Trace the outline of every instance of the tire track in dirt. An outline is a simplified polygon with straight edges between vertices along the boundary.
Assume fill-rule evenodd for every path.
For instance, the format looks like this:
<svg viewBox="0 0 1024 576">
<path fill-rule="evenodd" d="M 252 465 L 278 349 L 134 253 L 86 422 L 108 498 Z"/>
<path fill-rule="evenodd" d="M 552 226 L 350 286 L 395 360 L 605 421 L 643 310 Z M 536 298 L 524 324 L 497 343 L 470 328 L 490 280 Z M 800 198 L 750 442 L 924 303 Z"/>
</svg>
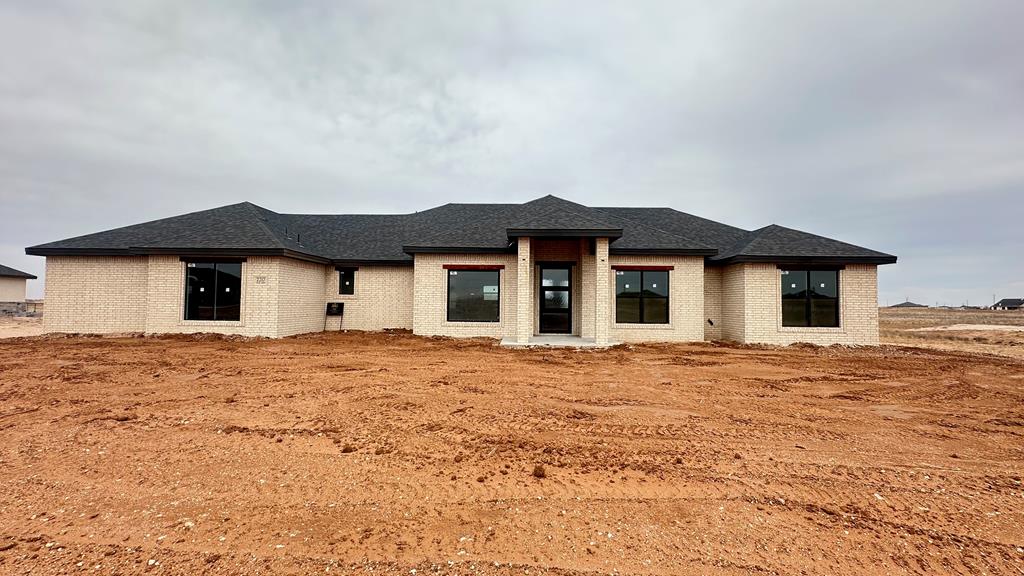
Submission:
<svg viewBox="0 0 1024 576">
<path fill-rule="evenodd" d="M 132 573 L 158 555 L 163 573 L 322 572 L 327 567 L 406 574 L 440 565 L 446 572 L 585 574 L 610 573 L 825 573 L 1020 573 L 1023 514 L 1020 505 L 1023 450 L 1018 446 L 1023 365 L 992 358 L 897 349 L 752 348 L 706 345 L 628 346 L 604 354 L 499 350 L 490 344 L 384 334 L 330 334 L 276 341 L 188 337 L 165 339 L 42 339 L 0 343 L 1 394 L 7 407 L 41 407 L 0 421 L 0 544 L 14 538 L 16 547 L 0 552 L 0 571 L 74 572 L 94 561 Z M 42 532 L 65 548 L 60 554 L 26 539 Z M 531 476 L 536 464 L 545 466 L 545 478 Z"/>
</svg>

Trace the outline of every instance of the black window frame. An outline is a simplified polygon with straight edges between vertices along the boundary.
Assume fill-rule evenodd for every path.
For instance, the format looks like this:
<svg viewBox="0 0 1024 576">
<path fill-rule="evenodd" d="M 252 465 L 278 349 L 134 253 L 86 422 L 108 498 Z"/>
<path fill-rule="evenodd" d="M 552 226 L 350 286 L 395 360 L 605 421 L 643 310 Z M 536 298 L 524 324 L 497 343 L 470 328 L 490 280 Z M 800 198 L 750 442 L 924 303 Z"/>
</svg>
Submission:
<svg viewBox="0 0 1024 576">
<path fill-rule="evenodd" d="M 184 287 L 182 321 L 197 322 L 241 322 L 242 295 L 245 259 L 189 259 L 181 258 L 184 265 Z M 190 281 L 189 268 L 196 268 L 197 265 L 212 266 L 214 283 L 212 293 L 213 293 L 212 318 L 204 318 L 190 317 Z M 237 304 L 218 305 L 219 291 L 219 281 L 221 277 L 218 270 L 219 266 L 238 266 L 237 295 Z M 220 309 L 234 309 L 235 313 L 226 318 L 217 318 Z"/>
<path fill-rule="evenodd" d="M 616 279 L 622 273 L 635 272 L 639 274 L 639 290 L 637 298 L 639 306 L 638 311 L 638 317 L 637 321 L 627 320 L 620 320 L 619 311 L 619 302 L 620 298 L 616 280 L 615 307 L 615 324 L 632 324 L 665 325 L 671 324 L 671 310 L 670 306 L 671 296 L 671 270 L 652 268 L 650 269 L 616 269 Z M 645 296 L 643 291 L 645 284 L 644 273 L 664 273 L 666 296 Z M 646 300 L 664 300 L 665 315 L 663 321 L 649 321 L 645 319 L 645 304 Z"/>
<path fill-rule="evenodd" d="M 781 325 L 785 328 L 841 328 L 841 278 L 840 269 L 832 268 L 822 268 L 811 267 L 797 269 L 781 268 L 779 273 Z M 828 296 L 824 298 L 835 301 L 835 309 L 834 316 L 828 324 L 815 323 L 815 316 L 813 308 L 813 302 L 816 296 L 811 281 L 811 274 L 822 272 L 827 272 L 835 274 L 835 297 Z M 782 285 L 786 278 L 793 274 L 802 274 L 806 292 L 802 298 L 787 298 Z M 787 321 L 785 306 L 787 300 L 796 301 L 803 300 L 804 308 L 803 323 L 798 324 Z"/>
<path fill-rule="evenodd" d="M 492 269 L 488 269 L 467 268 L 463 269 L 455 268 L 445 269 L 446 277 L 446 321 L 452 323 L 501 323 L 501 288 L 502 270 L 497 268 Z M 460 272 L 491 272 L 495 274 L 497 280 L 495 284 L 498 289 L 496 310 L 494 319 L 452 319 L 451 282 L 452 277 Z"/>
<path fill-rule="evenodd" d="M 572 334 L 573 328 L 573 308 L 574 304 L 573 285 L 573 263 L 551 262 L 539 262 L 538 286 L 537 290 L 539 311 L 538 326 L 538 332 L 542 334 Z M 548 308 L 545 301 L 546 292 L 558 292 L 567 294 L 567 306 L 563 308 Z M 549 270 L 564 270 L 566 274 L 566 285 L 544 285 L 544 273 Z M 567 328 L 563 330 L 544 329 L 546 324 L 545 319 L 546 314 L 560 314 L 566 317 Z"/>
<path fill-rule="evenodd" d="M 337 270 L 339 274 L 339 281 L 338 283 L 339 295 L 355 295 L 356 275 L 358 268 L 356 267 L 338 267 Z M 343 283 L 347 273 L 351 279 L 351 285 L 348 292 L 345 291 L 345 286 Z"/>
</svg>

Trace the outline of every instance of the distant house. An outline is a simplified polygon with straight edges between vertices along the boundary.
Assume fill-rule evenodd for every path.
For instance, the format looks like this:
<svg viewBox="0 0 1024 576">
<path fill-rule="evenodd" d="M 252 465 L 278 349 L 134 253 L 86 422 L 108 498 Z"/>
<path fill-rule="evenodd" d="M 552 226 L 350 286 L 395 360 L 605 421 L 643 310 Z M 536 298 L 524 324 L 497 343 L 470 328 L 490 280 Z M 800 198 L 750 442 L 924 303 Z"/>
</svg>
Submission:
<svg viewBox="0 0 1024 576">
<path fill-rule="evenodd" d="M 1024 308 L 1024 298 L 1009 298 L 1001 300 L 992 306 L 992 310 L 1019 310 Z"/>
<path fill-rule="evenodd" d="M 914 303 L 908 300 L 907 301 L 891 306 L 891 308 L 926 308 L 929 306 L 922 304 Z"/>
<path fill-rule="evenodd" d="M 2 265 L 0 265 L 0 303 L 24 303 L 26 294 L 26 284 L 28 279 L 36 279 L 36 276 Z"/>
</svg>

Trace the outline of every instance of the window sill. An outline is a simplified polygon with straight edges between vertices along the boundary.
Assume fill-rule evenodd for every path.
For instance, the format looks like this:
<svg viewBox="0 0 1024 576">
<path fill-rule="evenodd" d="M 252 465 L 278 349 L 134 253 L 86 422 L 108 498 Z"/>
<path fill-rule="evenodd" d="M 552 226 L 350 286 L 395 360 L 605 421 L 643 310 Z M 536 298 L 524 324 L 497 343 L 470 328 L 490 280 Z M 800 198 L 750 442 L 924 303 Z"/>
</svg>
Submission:
<svg viewBox="0 0 1024 576">
<path fill-rule="evenodd" d="M 244 322 L 240 321 L 218 320 L 181 320 L 178 325 L 183 326 L 211 326 L 209 325 L 218 326 L 244 326 Z"/>
<path fill-rule="evenodd" d="M 444 325 L 451 326 L 470 326 L 493 325 L 501 325 L 501 320 L 489 321 L 452 321 L 446 320 Z"/>
<path fill-rule="evenodd" d="M 636 329 L 645 330 L 673 330 L 674 328 L 673 324 L 669 323 L 613 323 L 613 329 L 627 329 L 632 330 Z"/>
<path fill-rule="evenodd" d="M 841 327 L 805 327 L 779 326 L 779 332 L 786 333 L 845 333 L 845 328 Z"/>
</svg>

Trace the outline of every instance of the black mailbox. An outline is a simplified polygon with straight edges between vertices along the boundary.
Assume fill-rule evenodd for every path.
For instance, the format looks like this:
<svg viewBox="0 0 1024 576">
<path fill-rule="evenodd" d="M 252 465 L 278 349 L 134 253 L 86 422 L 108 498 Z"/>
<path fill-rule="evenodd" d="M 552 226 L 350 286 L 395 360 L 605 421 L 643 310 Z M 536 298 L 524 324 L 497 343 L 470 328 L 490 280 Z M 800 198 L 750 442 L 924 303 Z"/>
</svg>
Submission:
<svg viewBox="0 0 1024 576">
<path fill-rule="evenodd" d="M 326 313 L 327 316 L 342 316 L 344 309 L 344 302 L 332 302 L 328 303 L 327 302 Z"/>
</svg>

